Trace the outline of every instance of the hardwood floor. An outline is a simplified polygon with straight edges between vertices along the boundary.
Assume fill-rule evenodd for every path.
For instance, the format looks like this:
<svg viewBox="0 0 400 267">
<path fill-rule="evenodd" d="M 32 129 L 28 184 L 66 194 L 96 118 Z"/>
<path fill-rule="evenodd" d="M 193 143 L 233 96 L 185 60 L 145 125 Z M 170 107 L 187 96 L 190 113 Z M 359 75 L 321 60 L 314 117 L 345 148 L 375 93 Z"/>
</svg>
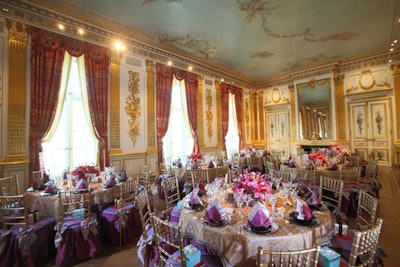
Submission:
<svg viewBox="0 0 400 267">
<path fill-rule="evenodd" d="M 400 266 L 400 185 L 400 168 L 379 167 L 379 172 L 378 179 L 383 187 L 380 193 L 378 212 L 378 216 L 384 219 L 382 231 L 380 238 L 380 246 L 388 256 L 387 258 L 382 257 L 385 267 L 396 267 Z M 76 265 L 80 267 L 119 266 L 129 267 L 132 266 L 142 266 L 136 255 L 137 249 L 136 242 L 123 246 L 119 247 L 104 247 L 104 252 L 96 258 Z M 162 203 L 155 197 L 155 206 L 161 208 Z M 354 223 L 354 219 L 350 218 L 350 225 Z"/>
</svg>

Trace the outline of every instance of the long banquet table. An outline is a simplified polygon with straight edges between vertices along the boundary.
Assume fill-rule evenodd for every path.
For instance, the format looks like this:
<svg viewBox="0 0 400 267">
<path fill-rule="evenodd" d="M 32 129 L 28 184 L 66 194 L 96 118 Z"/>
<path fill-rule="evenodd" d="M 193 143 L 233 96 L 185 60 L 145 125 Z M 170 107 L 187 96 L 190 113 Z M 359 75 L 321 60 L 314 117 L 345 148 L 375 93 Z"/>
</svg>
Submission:
<svg viewBox="0 0 400 267">
<path fill-rule="evenodd" d="M 186 203 L 189 199 L 189 195 L 182 200 L 182 209 L 179 222 L 182 226 L 185 237 L 192 239 L 198 244 L 203 245 L 217 252 L 226 266 L 255 266 L 258 245 L 266 249 L 283 251 L 296 250 L 310 248 L 315 244 L 325 244 L 329 239 L 332 234 L 333 228 L 333 224 L 328 210 L 320 211 L 314 211 L 314 215 L 317 219 L 317 225 L 309 226 L 300 226 L 292 223 L 287 220 L 287 215 L 294 211 L 294 207 L 282 207 L 282 203 L 279 199 L 277 208 L 284 211 L 285 217 L 274 219 L 279 226 L 279 230 L 275 234 L 260 235 L 249 231 L 243 226 L 246 222 L 247 216 L 252 207 L 241 208 L 242 218 L 240 218 L 238 209 L 234 207 L 232 203 L 225 202 L 224 207 L 229 208 L 233 208 L 232 220 L 228 225 L 220 227 L 213 227 L 204 223 L 203 218 L 205 210 L 199 211 L 195 211 L 185 208 Z M 207 202 L 208 200 L 204 198 L 202 199 Z M 267 208 L 270 208 L 267 201 Z"/>
</svg>

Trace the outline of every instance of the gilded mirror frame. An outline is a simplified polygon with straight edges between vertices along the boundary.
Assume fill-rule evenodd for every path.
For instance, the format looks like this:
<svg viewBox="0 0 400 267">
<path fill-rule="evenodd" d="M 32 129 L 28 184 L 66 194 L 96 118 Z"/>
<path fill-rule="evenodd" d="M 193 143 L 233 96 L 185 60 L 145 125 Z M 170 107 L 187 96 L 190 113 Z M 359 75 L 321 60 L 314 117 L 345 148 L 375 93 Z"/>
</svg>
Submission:
<svg viewBox="0 0 400 267">
<path fill-rule="evenodd" d="M 332 91 L 332 79 L 330 78 L 317 79 L 319 80 L 313 79 L 309 81 L 296 84 L 296 115 L 297 127 L 296 131 L 298 140 L 326 140 L 333 139 L 333 114 Z"/>
</svg>

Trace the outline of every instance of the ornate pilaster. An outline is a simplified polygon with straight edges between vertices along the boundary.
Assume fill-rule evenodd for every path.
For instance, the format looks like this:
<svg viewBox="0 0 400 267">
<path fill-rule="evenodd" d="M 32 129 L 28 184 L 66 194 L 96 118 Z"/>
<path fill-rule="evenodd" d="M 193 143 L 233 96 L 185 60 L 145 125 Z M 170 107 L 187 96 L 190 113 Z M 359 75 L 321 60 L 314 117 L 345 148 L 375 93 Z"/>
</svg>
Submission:
<svg viewBox="0 0 400 267">
<path fill-rule="evenodd" d="M 122 151 L 120 147 L 120 69 L 121 63 L 122 53 L 115 51 L 111 54 L 110 75 L 110 156 L 114 156 L 122 154 Z"/>
<path fill-rule="evenodd" d="M 334 90 L 335 94 L 336 106 L 336 124 L 342 126 L 340 127 L 336 127 L 337 135 L 337 140 L 341 143 L 346 142 L 346 127 L 344 127 L 346 124 L 345 109 L 346 109 L 345 105 L 344 84 L 344 75 L 342 74 L 335 74 L 334 79 L 334 84 L 335 88 Z"/>
<path fill-rule="evenodd" d="M 391 66 L 391 68 L 393 77 L 394 87 L 394 91 L 395 105 L 396 111 L 395 109 L 396 119 L 396 128 L 395 145 L 400 146 L 400 96 L 400 64 L 395 64 Z"/>
<path fill-rule="evenodd" d="M 289 99 L 290 103 L 290 114 L 291 128 L 290 126 L 291 143 L 299 138 L 297 138 L 298 134 L 298 128 L 296 125 L 296 112 L 297 112 L 295 104 L 296 103 L 295 96 L 294 87 L 294 83 L 293 85 L 292 83 L 288 85 L 288 87 L 290 95 Z"/>
<path fill-rule="evenodd" d="M 146 59 L 146 71 L 147 83 L 146 81 L 147 86 L 146 90 L 147 100 L 147 143 L 148 145 L 147 152 L 157 152 L 156 137 L 156 126 L 155 105 L 156 101 L 155 94 L 155 62 Z"/>
<path fill-rule="evenodd" d="M 222 140 L 222 126 L 221 121 L 222 123 L 221 110 L 221 94 L 220 85 L 221 85 L 219 81 L 215 81 L 216 99 L 216 111 L 217 129 L 217 147 L 219 148 L 223 148 L 224 146 L 224 144 Z"/>
<path fill-rule="evenodd" d="M 7 154 L 4 160 L 6 162 L 11 162 L 15 163 L 28 161 L 28 157 L 26 153 L 26 127 L 27 123 L 26 116 L 26 92 L 27 72 L 26 68 L 27 58 L 27 43 L 29 31 L 29 27 L 14 21 L 6 20 L 6 26 L 8 30 L 8 113 L 7 136 Z"/>
<path fill-rule="evenodd" d="M 199 145 L 200 151 L 205 147 L 204 140 L 204 124 L 203 115 L 206 115 L 203 111 L 203 77 L 202 77 L 198 75 L 197 78 L 198 83 L 197 100 L 197 130 Z"/>
<path fill-rule="evenodd" d="M 257 104 L 258 112 L 258 122 L 257 122 L 259 126 L 259 136 L 258 140 L 259 144 L 264 144 L 265 142 L 264 138 L 265 136 L 265 132 L 264 134 L 265 128 L 264 112 L 263 107 L 263 91 L 259 91 L 258 96 L 258 106 Z"/>
</svg>

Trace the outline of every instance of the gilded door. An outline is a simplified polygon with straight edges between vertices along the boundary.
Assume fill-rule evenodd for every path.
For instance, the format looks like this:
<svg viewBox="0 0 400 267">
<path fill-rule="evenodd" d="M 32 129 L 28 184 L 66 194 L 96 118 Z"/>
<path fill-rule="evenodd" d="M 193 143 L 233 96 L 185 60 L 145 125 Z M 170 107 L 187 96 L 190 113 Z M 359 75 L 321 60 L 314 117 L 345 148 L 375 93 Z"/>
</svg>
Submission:
<svg viewBox="0 0 400 267">
<path fill-rule="evenodd" d="M 389 100 L 379 100 L 375 101 L 370 101 L 350 104 L 350 128 L 351 130 L 350 135 L 351 147 L 364 153 L 367 159 L 372 155 L 377 159 L 380 165 L 391 165 L 392 151 L 390 143 L 391 143 L 391 113 Z"/>
<path fill-rule="evenodd" d="M 281 110 L 283 111 L 266 112 L 266 124 L 265 122 L 266 128 L 266 133 L 267 149 L 271 151 L 273 150 L 277 150 L 281 152 L 281 156 L 282 158 L 287 156 L 289 149 L 289 115 L 288 110 Z"/>
</svg>

